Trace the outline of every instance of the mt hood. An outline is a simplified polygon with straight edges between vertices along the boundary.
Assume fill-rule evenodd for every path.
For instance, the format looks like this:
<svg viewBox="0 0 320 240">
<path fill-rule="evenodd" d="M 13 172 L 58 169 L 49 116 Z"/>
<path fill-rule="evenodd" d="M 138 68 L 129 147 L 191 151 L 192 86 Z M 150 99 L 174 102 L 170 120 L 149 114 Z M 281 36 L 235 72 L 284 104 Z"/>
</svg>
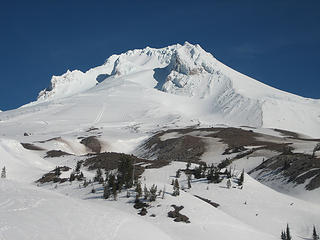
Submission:
<svg viewBox="0 0 320 240">
<path fill-rule="evenodd" d="M 178 44 L 159 49 L 147 47 L 140 50 L 131 50 L 123 54 L 110 56 L 103 65 L 91 69 L 84 73 L 78 70 L 68 71 L 64 75 L 52 77 L 50 87 L 40 92 L 37 101 L 24 106 L 24 108 L 60 101 L 65 102 L 83 101 L 95 108 L 104 103 L 104 106 L 109 105 L 109 113 L 115 114 L 113 118 L 118 118 L 118 112 L 127 99 L 128 105 L 132 104 L 131 98 L 134 98 L 135 108 L 123 106 L 124 115 L 129 115 L 140 122 L 145 123 L 144 119 L 150 117 L 157 110 L 156 117 L 162 117 L 168 119 L 161 124 L 166 125 L 176 117 L 176 125 L 188 125 L 196 122 L 201 125 L 210 125 L 221 124 L 235 126 L 249 126 L 257 128 L 279 128 L 297 132 L 314 137 L 320 137 L 320 100 L 308 99 L 273 88 L 240 73 L 230 68 L 219 61 L 200 47 L 187 42 L 183 45 Z M 109 121 L 107 117 L 102 117 L 101 121 Z M 112 96 L 119 96 L 117 100 Z"/>
</svg>

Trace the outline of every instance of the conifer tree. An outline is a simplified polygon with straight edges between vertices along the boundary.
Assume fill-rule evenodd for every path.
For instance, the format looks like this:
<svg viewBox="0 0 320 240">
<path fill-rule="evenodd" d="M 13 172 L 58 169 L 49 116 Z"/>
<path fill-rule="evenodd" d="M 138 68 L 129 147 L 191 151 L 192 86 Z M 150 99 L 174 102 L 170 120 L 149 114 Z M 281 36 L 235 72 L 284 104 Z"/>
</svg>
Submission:
<svg viewBox="0 0 320 240">
<path fill-rule="evenodd" d="M 228 171 L 226 168 L 226 174 L 228 179 L 232 178 L 231 177 L 231 166 Z"/>
<path fill-rule="evenodd" d="M 112 186 L 112 192 L 115 202 L 117 199 L 117 193 L 118 195 L 117 190 L 117 185 L 115 181 L 114 182 Z"/>
<path fill-rule="evenodd" d="M 207 178 L 209 181 L 209 183 L 218 183 L 220 182 L 219 169 L 218 169 L 212 165 L 209 169 L 208 173 Z"/>
<path fill-rule="evenodd" d="M 75 172 L 79 173 L 81 168 L 82 161 L 77 161 Z"/>
<path fill-rule="evenodd" d="M 114 174 L 110 174 L 109 176 L 107 185 L 110 187 L 114 187 L 113 186 L 115 183 L 115 178 Z"/>
<path fill-rule="evenodd" d="M 108 170 L 106 170 L 105 175 L 105 182 L 108 182 L 109 178 L 109 174 L 110 174 Z"/>
<path fill-rule="evenodd" d="M 136 199 L 139 199 L 142 195 L 142 189 L 141 184 L 142 183 L 138 182 L 135 189 L 136 195 Z"/>
<path fill-rule="evenodd" d="M 239 186 L 243 185 L 244 179 L 244 169 L 243 169 L 239 179 L 238 184 Z"/>
<path fill-rule="evenodd" d="M 313 232 L 312 239 L 315 240 L 319 240 L 319 235 L 317 234 L 315 226 L 313 226 Z"/>
<path fill-rule="evenodd" d="M 180 178 L 181 174 L 181 172 L 179 168 L 176 172 L 176 178 Z"/>
<path fill-rule="evenodd" d="M 61 172 L 59 167 L 56 166 L 55 170 L 55 174 L 56 176 L 60 176 Z"/>
<path fill-rule="evenodd" d="M 150 201 L 155 201 L 156 199 L 157 191 L 157 187 L 154 183 L 152 186 L 152 188 L 151 186 L 149 193 L 150 191 L 150 196 L 149 197 Z"/>
<path fill-rule="evenodd" d="M 173 187 L 174 183 L 174 179 L 173 178 L 171 184 Z"/>
<path fill-rule="evenodd" d="M 229 178 L 227 181 L 227 188 L 230 189 L 231 187 L 231 180 Z"/>
<path fill-rule="evenodd" d="M 118 167 L 118 180 L 121 186 L 125 185 L 125 188 L 131 188 L 133 185 L 134 178 L 133 174 L 134 166 L 132 158 L 128 157 L 130 156 L 123 155 L 120 159 Z"/>
<path fill-rule="evenodd" d="M 187 181 L 188 185 L 188 189 L 192 188 L 191 187 L 191 177 L 192 176 L 188 175 L 188 180 Z"/>
<path fill-rule="evenodd" d="M 5 165 L 2 169 L 1 176 L 1 178 L 6 178 L 6 170 Z"/>
<path fill-rule="evenodd" d="M 286 234 L 286 240 L 291 240 L 292 238 L 290 233 L 290 229 L 288 224 L 287 223 Z"/>
<path fill-rule="evenodd" d="M 195 168 L 193 171 L 194 176 L 196 179 L 200 179 L 202 175 L 202 171 L 201 164 L 200 166 Z"/>
<path fill-rule="evenodd" d="M 145 184 L 144 189 L 144 199 L 147 200 L 148 199 L 150 194 Z"/>
<path fill-rule="evenodd" d="M 75 180 L 75 174 L 73 171 L 70 175 L 69 180 L 71 182 Z"/>
<path fill-rule="evenodd" d="M 284 231 L 282 231 L 281 234 L 281 240 L 286 240 L 286 235 Z"/>
<path fill-rule="evenodd" d="M 173 188 L 173 196 L 178 196 L 180 193 L 180 189 L 178 179 L 175 179 L 174 185 Z"/>
<path fill-rule="evenodd" d="M 97 182 L 102 183 L 103 181 L 102 172 L 100 168 L 98 168 L 96 172 L 96 174 L 94 178 L 94 181 Z"/>
</svg>

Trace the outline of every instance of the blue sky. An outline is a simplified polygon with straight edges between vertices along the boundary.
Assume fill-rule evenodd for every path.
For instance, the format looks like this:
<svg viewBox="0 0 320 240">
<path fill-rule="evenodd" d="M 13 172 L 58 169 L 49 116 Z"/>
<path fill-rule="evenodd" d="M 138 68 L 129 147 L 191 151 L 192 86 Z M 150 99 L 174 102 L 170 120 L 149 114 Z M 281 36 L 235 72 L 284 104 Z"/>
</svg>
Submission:
<svg viewBox="0 0 320 240">
<path fill-rule="evenodd" d="M 94 66 L 101 65 L 108 56 L 135 48 L 154 47 L 161 47 L 186 41 L 199 44 L 218 59 L 233 68 L 262 82 L 283 90 L 307 97 L 320 99 L 320 81 L 318 73 L 320 66 L 320 1 L 284 1 L 280 0 L 270 1 L 223 0 L 211 1 L 166 1 L 133 1 L 95 1 L 61 1 L 57 0 L 27 1 L 13 1 L 0 2 L 0 79 L 1 83 L 0 94 L 0 110 L 13 109 L 36 99 L 38 92 L 48 86 L 52 75 L 60 75 L 68 70 L 78 69 L 85 71 Z"/>
</svg>

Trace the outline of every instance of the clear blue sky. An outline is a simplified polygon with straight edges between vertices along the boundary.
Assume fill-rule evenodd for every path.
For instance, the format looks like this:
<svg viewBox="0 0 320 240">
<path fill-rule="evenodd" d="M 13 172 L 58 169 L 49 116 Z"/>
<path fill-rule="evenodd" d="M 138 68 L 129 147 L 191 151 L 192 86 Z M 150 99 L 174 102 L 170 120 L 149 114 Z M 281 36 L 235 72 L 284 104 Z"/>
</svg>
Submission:
<svg viewBox="0 0 320 240">
<path fill-rule="evenodd" d="M 94 66 L 101 65 L 108 56 L 135 48 L 154 47 L 161 47 L 186 41 L 199 44 L 221 61 L 239 71 L 271 86 L 306 97 L 320 99 L 320 81 L 318 73 L 320 66 L 320 1 L 271 0 L 267 1 L 224 0 L 212 1 L 193 0 L 175 1 L 141 1 L 94 1 L 70 1 L 49 0 L 35 1 L 12 1 L 1 1 L 0 10 L 0 109 L 5 110 L 15 108 L 36 99 L 38 92 L 48 86 L 52 75 L 59 75 L 68 70 L 78 69 L 85 71 Z"/>
</svg>

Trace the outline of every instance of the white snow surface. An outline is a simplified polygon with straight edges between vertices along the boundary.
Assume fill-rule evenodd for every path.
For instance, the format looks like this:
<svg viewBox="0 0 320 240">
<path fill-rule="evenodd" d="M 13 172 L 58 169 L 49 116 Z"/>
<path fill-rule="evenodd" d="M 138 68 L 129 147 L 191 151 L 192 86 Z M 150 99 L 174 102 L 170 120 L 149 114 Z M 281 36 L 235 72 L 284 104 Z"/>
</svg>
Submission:
<svg viewBox="0 0 320 240">
<path fill-rule="evenodd" d="M 54 240 L 69 239 L 78 239 L 85 240 L 92 239 L 97 240 L 108 239 L 112 240 L 129 239 L 151 239 L 168 240 L 172 238 L 162 230 L 155 225 L 142 220 L 138 217 L 115 208 L 108 206 L 108 204 L 97 204 L 91 201 L 85 201 L 68 197 L 58 193 L 13 181 L 0 179 L 0 211 L 2 219 L 0 223 L 0 238 L 12 240 L 18 239 L 35 240 L 50 239 Z"/>
</svg>

